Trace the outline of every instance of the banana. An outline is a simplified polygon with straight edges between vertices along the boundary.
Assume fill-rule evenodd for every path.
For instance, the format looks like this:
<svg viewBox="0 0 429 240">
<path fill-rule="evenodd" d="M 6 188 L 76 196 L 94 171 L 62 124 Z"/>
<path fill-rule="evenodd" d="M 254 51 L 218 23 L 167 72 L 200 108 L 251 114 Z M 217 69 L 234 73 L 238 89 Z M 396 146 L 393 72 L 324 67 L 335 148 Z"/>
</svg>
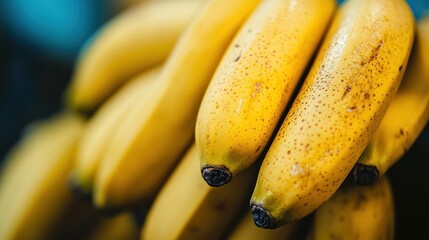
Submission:
<svg viewBox="0 0 429 240">
<path fill-rule="evenodd" d="M 250 204 L 256 225 L 263 228 L 275 228 L 285 223 L 299 219 L 311 213 L 331 197 L 350 172 L 380 123 L 391 100 L 399 87 L 411 51 L 414 34 L 414 18 L 406 2 L 402 0 L 349 0 L 343 5 L 335 17 L 313 65 L 265 157 L 262 164 Z"/>
<path fill-rule="evenodd" d="M 259 0 L 212 0 L 207 3 L 182 36 L 163 68 L 157 81 L 159 88 L 150 95 L 151 100 L 149 104 L 135 103 L 125 120 L 120 124 L 107 149 L 103 161 L 98 170 L 95 182 L 95 205 L 99 208 L 127 208 L 153 198 L 175 165 L 182 155 L 193 141 L 196 118 L 201 100 L 209 82 L 226 48 L 240 25 L 255 7 Z"/>
<path fill-rule="evenodd" d="M 353 178 L 355 182 L 362 185 L 371 184 L 384 174 L 393 165 L 397 162 L 412 145 L 423 130 L 429 118 L 429 15 L 418 22 L 415 45 L 410 58 L 410 62 L 405 72 L 404 78 L 379 127 L 354 168 L 352 171 Z"/>
<path fill-rule="evenodd" d="M 202 174 L 207 183 L 212 186 L 220 186 L 227 183 L 235 174 L 248 167 L 259 157 L 267 145 L 298 82 L 327 25 L 335 7 L 335 1 L 331 0 L 314 1 L 310 0 L 295 1 L 289 0 L 268 0 L 262 2 L 246 22 L 230 45 L 217 70 L 206 92 L 199 111 L 196 126 L 196 141 L 200 156 Z"/>
<path fill-rule="evenodd" d="M 90 195 L 93 188 L 95 174 L 111 139 L 114 133 L 114 130 L 126 116 L 129 110 L 135 102 L 147 103 L 151 101 L 148 97 L 152 91 L 156 90 L 155 86 L 155 82 L 162 67 L 155 67 L 142 73 L 133 79 L 130 80 L 100 107 L 92 118 L 88 122 L 85 128 L 78 146 L 77 154 L 72 174 L 72 183 L 83 195 Z"/>
<path fill-rule="evenodd" d="M 123 213 L 116 216 L 110 218 L 106 218 L 100 221 L 99 225 L 84 239 L 91 240 L 135 240 L 139 239 L 139 230 L 135 223 L 134 223 L 132 215 L 127 213 Z"/>
<path fill-rule="evenodd" d="M 0 210 L 1 214 L 0 229 L 0 239 L 4 240 L 27 239 L 49 239 L 50 234 L 55 231 L 59 221 L 66 222 L 62 218 L 74 204 L 72 196 L 67 187 L 67 177 L 72 165 L 75 150 L 84 125 L 83 119 L 75 114 L 66 112 L 55 116 L 49 119 L 34 123 L 28 127 L 25 135 L 18 145 L 13 148 L 6 158 L 0 180 Z M 66 228 L 63 224 L 61 228 Z"/>
<path fill-rule="evenodd" d="M 126 81 L 147 68 L 163 62 L 169 55 L 182 32 L 202 5 L 202 0 L 184 0 L 182 1 L 148 1 L 122 13 L 109 22 L 90 39 L 82 50 L 77 63 L 73 78 L 66 94 L 68 103 L 71 107 L 87 111 L 93 111 L 104 100 Z"/>
<path fill-rule="evenodd" d="M 347 240 L 372 240 L 376 239 L 383 240 L 394 240 L 394 232 L 395 214 L 393 197 L 391 187 L 387 177 L 384 177 L 372 185 L 366 186 L 359 186 L 350 184 L 342 186 L 322 207 L 315 212 L 313 227 L 312 231 L 313 233 L 312 240 L 326 240 L 330 239 Z"/>
<path fill-rule="evenodd" d="M 272 230 L 270 229 L 263 229 L 256 227 L 253 221 L 251 212 L 247 212 L 234 228 L 231 232 L 226 239 L 229 240 L 279 240 L 296 239 L 296 234 L 297 228 L 299 224 L 298 222 L 293 222 Z"/>
<path fill-rule="evenodd" d="M 190 239 L 220 239 L 234 219 L 237 214 L 243 209 L 243 204 L 250 195 L 257 173 L 256 168 L 251 168 L 247 171 L 237 176 L 231 183 L 222 188 L 214 188 L 207 185 L 201 177 L 198 170 L 199 166 L 198 156 L 195 145 L 192 145 L 157 196 L 148 213 L 141 235 L 141 239 L 149 240 Z"/>
</svg>

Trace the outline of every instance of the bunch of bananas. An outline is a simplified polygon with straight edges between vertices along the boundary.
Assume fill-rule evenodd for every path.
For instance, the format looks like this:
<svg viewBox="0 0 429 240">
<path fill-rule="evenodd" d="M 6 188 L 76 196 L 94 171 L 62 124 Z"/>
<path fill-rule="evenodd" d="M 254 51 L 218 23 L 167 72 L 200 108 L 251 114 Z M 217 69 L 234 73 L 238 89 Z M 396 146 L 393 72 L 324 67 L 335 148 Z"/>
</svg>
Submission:
<svg viewBox="0 0 429 240">
<path fill-rule="evenodd" d="M 0 181 L 0 239 L 162 239 L 393 239 L 395 226 L 394 196 L 386 173 L 412 145 L 429 120 L 429 16 L 416 22 L 405 0 L 350 0 L 339 6 L 332 0 L 166 0 L 162 1 L 143 1 L 123 11 L 110 21 L 90 40 L 82 51 L 66 96 L 67 108 L 51 118 L 31 125 L 7 158 Z"/>
</svg>

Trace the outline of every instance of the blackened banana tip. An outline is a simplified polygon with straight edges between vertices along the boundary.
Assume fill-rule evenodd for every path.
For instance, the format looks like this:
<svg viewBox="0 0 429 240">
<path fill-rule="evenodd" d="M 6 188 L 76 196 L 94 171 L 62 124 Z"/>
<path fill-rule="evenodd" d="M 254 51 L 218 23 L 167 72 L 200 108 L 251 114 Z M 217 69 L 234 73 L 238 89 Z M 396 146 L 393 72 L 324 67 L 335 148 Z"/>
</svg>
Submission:
<svg viewBox="0 0 429 240">
<path fill-rule="evenodd" d="M 275 228 L 274 225 L 274 221 L 270 213 L 263 207 L 259 205 L 255 204 L 251 204 L 250 207 L 252 213 L 253 219 L 254 222 L 257 227 L 267 229 L 271 229 Z"/>
<path fill-rule="evenodd" d="M 205 166 L 201 168 L 201 173 L 204 179 L 207 183 L 209 185 L 213 187 L 219 187 L 227 183 L 231 180 L 232 176 L 232 175 L 228 170 L 228 169 L 223 166 Z"/>
<path fill-rule="evenodd" d="M 366 165 L 358 163 L 354 166 L 353 171 L 353 179 L 356 184 L 361 185 L 363 186 L 372 184 L 378 180 L 379 176 L 379 172 L 375 166 Z"/>
</svg>

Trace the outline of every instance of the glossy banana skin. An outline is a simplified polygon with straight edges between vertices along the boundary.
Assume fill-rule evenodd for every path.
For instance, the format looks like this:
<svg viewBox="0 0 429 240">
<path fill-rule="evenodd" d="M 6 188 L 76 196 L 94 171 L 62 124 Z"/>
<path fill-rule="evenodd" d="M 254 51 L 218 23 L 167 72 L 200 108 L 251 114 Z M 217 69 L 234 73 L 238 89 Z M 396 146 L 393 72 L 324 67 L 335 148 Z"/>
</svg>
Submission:
<svg viewBox="0 0 429 240">
<path fill-rule="evenodd" d="M 124 83 L 144 70 L 161 63 L 169 56 L 181 34 L 202 5 L 203 1 L 199 0 L 184 0 L 182 1 L 148 1 L 135 6 L 121 13 L 110 21 L 91 38 L 83 49 L 79 57 L 73 78 L 66 94 L 68 105 L 75 109 L 87 111 L 94 111 L 106 99 Z"/>
<path fill-rule="evenodd" d="M 400 87 L 397 93 L 393 99 L 379 127 L 354 168 L 352 172 L 355 182 L 362 185 L 371 184 L 380 177 L 403 156 L 412 145 L 423 130 L 429 119 L 429 16 L 418 21 L 417 28 L 416 38 L 410 60 Z"/>
<path fill-rule="evenodd" d="M 207 89 L 199 110 L 196 126 L 196 141 L 200 156 L 202 169 L 202 173 L 209 185 L 218 186 L 225 184 L 235 175 L 255 162 L 266 147 L 301 76 L 326 28 L 335 7 L 335 2 L 331 0 L 316 1 L 310 0 L 296 1 L 268 0 L 262 2 L 241 28 L 237 35 L 230 45 Z"/>
<path fill-rule="evenodd" d="M 103 165 L 99 168 L 95 182 L 95 205 L 99 208 L 126 208 L 143 202 L 153 198 L 185 151 L 193 141 L 196 117 L 201 100 L 209 82 L 225 50 L 239 27 L 260 0 L 241 0 L 237 1 L 221 0 L 214 0 L 207 2 L 185 31 L 166 63 L 158 79 L 157 90 L 152 92 L 150 104 L 136 104 L 130 111 L 127 117 L 118 128 L 103 161 Z"/>
<path fill-rule="evenodd" d="M 331 197 L 352 169 L 377 128 L 400 84 L 412 46 L 414 34 L 414 18 L 406 2 L 399 0 L 348 0 L 341 8 L 334 20 L 311 69 L 300 91 L 277 134 L 262 164 L 255 189 L 251 201 L 251 207 L 256 225 L 265 228 L 275 228 L 285 223 L 299 219 L 311 213 Z"/>
<path fill-rule="evenodd" d="M 252 168 L 238 176 L 231 183 L 224 187 L 220 188 L 214 188 L 207 185 L 201 177 L 199 171 L 199 162 L 195 144 L 193 144 L 165 184 L 156 198 L 149 212 L 142 231 L 141 238 L 146 240 L 169 239 L 220 239 L 236 217 L 243 209 L 243 203 L 250 195 L 257 173 L 257 168 Z"/>
<path fill-rule="evenodd" d="M 375 239 L 386 240 L 390 240 L 394 239 L 395 212 L 392 191 L 389 181 L 387 177 L 383 177 L 373 184 L 364 187 L 351 184 L 342 187 L 319 209 L 315 212 L 313 227 L 313 235 L 312 240 L 338 239 L 339 240 L 371 240 Z"/>
</svg>

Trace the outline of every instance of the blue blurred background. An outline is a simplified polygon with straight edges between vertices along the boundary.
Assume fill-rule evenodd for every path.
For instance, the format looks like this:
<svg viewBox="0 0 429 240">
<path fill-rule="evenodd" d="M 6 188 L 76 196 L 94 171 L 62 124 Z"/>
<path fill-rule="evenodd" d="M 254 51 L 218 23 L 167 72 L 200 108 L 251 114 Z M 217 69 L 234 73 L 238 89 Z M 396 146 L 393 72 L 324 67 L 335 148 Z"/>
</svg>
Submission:
<svg viewBox="0 0 429 240">
<path fill-rule="evenodd" d="M 11 146 L 18 140 L 22 127 L 34 120 L 46 117 L 59 110 L 62 106 L 62 98 L 63 92 L 71 78 L 78 53 L 82 46 L 101 25 L 114 16 L 117 11 L 115 3 L 122 0 L 0 0 L 0 161 Z M 429 130 L 427 126 L 424 132 L 403 159 L 389 172 L 394 188 L 397 206 L 397 239 L 427 239 L 426 228 L 429 224 L 428 218 L 429 214 L 429 186 L 426 182 L 426 171 L 429 167 L 428 155 L 427 150 L 429 146 Z M 417 19 L 429 12 L 429 0 L 407 0 Z"/>
</svg>

